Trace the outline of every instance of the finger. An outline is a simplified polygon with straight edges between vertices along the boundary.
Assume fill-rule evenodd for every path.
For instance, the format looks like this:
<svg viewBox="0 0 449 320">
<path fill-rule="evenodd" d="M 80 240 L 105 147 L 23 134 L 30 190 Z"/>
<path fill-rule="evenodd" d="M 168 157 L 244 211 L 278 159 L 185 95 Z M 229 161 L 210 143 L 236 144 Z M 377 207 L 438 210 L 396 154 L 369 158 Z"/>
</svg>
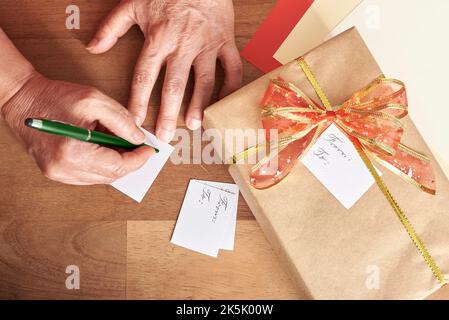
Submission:
<svg viewBox="0 0 449 320">
<path fill-rule="evenodd" d="M 110 183 L 115 180 L 111 178 L 91 171 L 85 171 L 82 167 L 76 166 L 67 166 L 60 168 L 62 167 L 45 168 L 42 172 L 48 179 L 66 184 L 77 185 L 105 184 Z M 88 162 L 84 160 L 84 164 L 85 166 Z"/>
<path fill-rule="evenodd" d="M 109 50 L 115 45 L 119 38 L 123 36 L 135 23 L 133 16 L 131 2 L 125 1 L 117 5 L 102 22 L 96 33 L 96 34 L 86 48 L 90 53 L 97 54 L 103 53 Z"/>
<path fill-rule="evenodd" d="M 150 44 L 145 44 L 140 54 L 135 68 L 133 81 L 128 105 L 128 109 L 135 118 L 137 124 L 141 126 L 147 114 L 148 105 L 154 85 L 160 71 L 164 59 L 157 48 Z"/>
<path fill-rule="evenodd" d="M 102 95 L 101 103 L 99 99 L 97 99 L 95 104 L 91 105 L 90 108 L 84 108 L 88 120 L 92 122 L 97 121 L 111 132 L 120 137 L 134 144 L 142 144 L 145 140 L 145 136 L 141 129 L 135 123 L 134 119 L 126 108 L 114 100 L 104 95 Z"/>
<path fill-rule="evenodd" d="M 80 186 L 89 185 L 106 184 L 110 184 L 115 181 L 114 179 L 106 177 L 102 175 L 96 174 L 91 172 L 89 173 L 81 171 L 76 171 L 78 172 L 72 172 L 73 177 L 71 178 L 66 178 L 65 180 L 61 180 L 60 182 L 65 184 L 76 185 L 82 185 Z"/>
<path fill-rule="evenodd" d="M 130 152 L 126 152 L 121 154 L 122 157 L 125 165 L 125 171 L 128 173 L 135 171 L 142 167 L 149 159 L 151 157 L 155 154 L 155 150 L 152 148 L 147 146 L 143 146 Z"/>
<path fill-rule="evenodd" d="M 96 152 L 91 154 L 90 159 L 91 166 L 85 169 L 87 171 L 100 175 L 108 179 L 112 179 L 114 181 L 138 169 L 146 163 L 151 156 L 155 153 L 154 149 L 146 146 L 143 146 L 132 151 L 121 153 L 111 149 L 102 147 L 97 149 Z"/>
<path fill-rule="evenodd" d="M 223 46 L 219 56 L 220 59 L 225 72 L 225 77 L 224 84 L 220 92 L 220 99 L 228 95 L 239 88 L 242 82 L 243 75 L 243 71 L 242 62 L 237 48 L 234 42 L 233 43 L 229 43 Z"/>
<path fill-rule="evenodd" d="M 79 185 L 101 184 L 110 183 L 111 179 L 91 171 L 85 169 L 93 162 L 90 158 L 91 153 L 100 147 L 88 143 L 82 142 L 72 139 L 64 138 L 64 143 L 50 139 L 45 139 L 44 145 L 51 146 L 48 153 L 41 154 L 36 161 L 44 176 L 51 180 L 66 184 Z"/>
<path fill-rule="evenodd" d="M 215 82 L 216 55 L 210 55 L 198 56 L 194 63 L 195 83 L 193 95 L 186 116 L 186 124 L 189 129 L 194 130 L 198 129 L 201 125 L 203 110 L 210 102 L 211 96 L 212 96 Z"/>
<path fill-rule="evenodd" d="M 158 117 L 156 129 L 156 134 L 159 139 L 164 142 L 170 142 L 174 135 L 176 129 L 177 119 L 188 79 L 191 65 L 193 60 L 178 59 L 169 60 L 167 67 L 162 94 L 162 99 L 161 108 Z"/>
</svg>

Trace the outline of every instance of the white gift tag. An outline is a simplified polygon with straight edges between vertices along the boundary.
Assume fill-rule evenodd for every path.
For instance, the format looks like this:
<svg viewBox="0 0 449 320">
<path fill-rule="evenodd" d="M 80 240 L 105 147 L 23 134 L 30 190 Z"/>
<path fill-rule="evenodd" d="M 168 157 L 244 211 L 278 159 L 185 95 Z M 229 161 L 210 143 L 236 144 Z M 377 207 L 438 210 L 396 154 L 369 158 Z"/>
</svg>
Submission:
<svg viewBox="0 0 449 320">
<path fill-rule="evenodd" d="M 234 184 L 230 184 L 199 180 L 191 180 L 188 187 L 171 241 L 172 243 L 216 258 L 220 249 L 232 250 L 234 246 L 234 241 L 239 190 L 238 186 Z"/>
<path fill-rule="evenodd" d="M 302 159 L 302 162 L 315 176 L 342 204 L 347 209 L 351 208 L 375 182 L 375 181 L 357 151 L 353 144 L 345 134 L 333 123 L 323 133 Z"/>
</svg>

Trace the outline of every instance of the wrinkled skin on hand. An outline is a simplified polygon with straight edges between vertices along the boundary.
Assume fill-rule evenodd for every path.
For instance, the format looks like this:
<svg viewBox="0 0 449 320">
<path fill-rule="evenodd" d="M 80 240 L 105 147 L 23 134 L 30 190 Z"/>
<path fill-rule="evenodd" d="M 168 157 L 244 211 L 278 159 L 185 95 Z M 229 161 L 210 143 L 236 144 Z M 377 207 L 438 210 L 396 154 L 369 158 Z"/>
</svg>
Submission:
<svg viewBox="0 0 449 320">
<path fill-rule="evenodd" d="M 146 147 L 142 147 L 130 152 L 122 152 L 93 144 L 59 136 L 52 135 L 28 128 L 24 124 L 25 118 L 44 118 L 66 122 L 78 126 L 91 129 L 106 128 L 113 133 L 136 144 L 144 143 L 145 137 L 141 130 L 137 127 L 131 114 L 117 102 L 93 88 L 59 81 L 48 80 L 36 72 L 1 109 L 2 116 L 15 134 L 23 143 L 29 153 L 33 156 L 44 175 L 53 180 L 69 184 L 81 185 L 110 183 L 143 165 L 153 153 L 153 149 Z"/>
<path fill-rule="evenodd" d="M 242 64 L 234 39 L 234 16 L 232 0 L 124 0 L 105 18 L 87 49 L 94 54 L 103 53 L 109 50 L 134 24 L 138 25 L 144 34 L 146 39 L 135 68 L 128 109 L 137 118 L 138 125 L 144 121 L 153 87 L 162 66 L 166 64 L 166 73 L 163 88 L 161 106 L 156 128 L 156 135 L 162 140 L 168 142 L 173 138 L 176 127 L 179 110 L 182 102 L 190 70 L 193 65 L 195 76 L 195 84 L 193 96 L 189 104 L 185 119 L 187 126 L 194 131 L 201 126 L 203 108 L 209 104 L 215 83 L 215 73 L 217 57 L 221 62 L 225 71 L 225 81 L 219 97 L 223 97 L 240 87 L 242 76 Z"/>
</svg>

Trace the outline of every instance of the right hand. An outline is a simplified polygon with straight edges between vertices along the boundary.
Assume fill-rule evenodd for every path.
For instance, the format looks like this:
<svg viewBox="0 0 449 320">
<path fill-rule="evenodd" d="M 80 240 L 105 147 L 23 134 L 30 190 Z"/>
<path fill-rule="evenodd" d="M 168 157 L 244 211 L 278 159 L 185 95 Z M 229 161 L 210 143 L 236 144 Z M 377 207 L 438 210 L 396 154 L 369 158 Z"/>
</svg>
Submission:
<svg viewBox="0 0 449 320">
<path fill-rule="evenodd" d="M 235 42 L 234 29 L 234 10 L 232 0 L 122 0 L 105 19 L 97 31 L 96 35 L 87 48 L 93 54 L 103 53 L 111 49 L 115 44 L 134 24 L 138 24 L 146 39 L 136 65 L 128 108 L 138 119 L 138 125 L 142 124 L 146 116 L 150 96 L 162 65 L 167 65 L 162 93 L 161 105 L 156 126 L 156 134 L 161 141 L 170 142 L 174 136 L 178 117 L 191 67 L 194 66 L 195 83 L 192 97 L 185 116 L 185 123 L 190 130 L 200 129 L 204 108 L 209 104 L 214 88 L 217 57 L 221 62 L 225 71 L 224 83 L 220 93 L 220 99 L 239 88 L 242 80 L 242 62 Z"/>
<path fill-rule="evenodd" d="M 27 118 L 43 118 L 62 121 L 78 126 L 93 130 L 99 126 L 135 144 L 142 144 L 145 139 L 143 132 L 135 125 L 135 120 L 122 105 L 93 88 L 59 81 L 49 80 L 39 74 L 34 74 L 1 109 L 3 117 L 16 135 L 22 140 L 29 153 L 33 156 L 44 175 L 53 180 L 69 184 L 83 185 L 96 184 L 107 184 L 142 166 L 155 151 L 149 147 L 141 147 L 133 151 L 121 153 L 115 150 L 97 145 L 68 138 L 43 133 L 26 127 L 23 122 Z"/>
</svg>

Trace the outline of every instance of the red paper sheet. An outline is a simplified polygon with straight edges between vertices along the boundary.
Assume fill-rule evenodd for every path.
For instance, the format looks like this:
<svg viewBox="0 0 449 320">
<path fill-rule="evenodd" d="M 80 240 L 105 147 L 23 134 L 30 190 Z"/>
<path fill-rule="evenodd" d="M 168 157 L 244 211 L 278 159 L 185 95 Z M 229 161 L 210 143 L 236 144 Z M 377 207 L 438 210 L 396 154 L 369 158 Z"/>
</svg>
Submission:
<svg viewBox="0 0 449 320">
<path fill-rule="evenodd" d="M 265 73 L 269 72 L 281 65 L 273 56 L 278 49 L 315 0 L 279 0 L 271 12 L 242 52 L 241 56 Z"/>
</svg>

